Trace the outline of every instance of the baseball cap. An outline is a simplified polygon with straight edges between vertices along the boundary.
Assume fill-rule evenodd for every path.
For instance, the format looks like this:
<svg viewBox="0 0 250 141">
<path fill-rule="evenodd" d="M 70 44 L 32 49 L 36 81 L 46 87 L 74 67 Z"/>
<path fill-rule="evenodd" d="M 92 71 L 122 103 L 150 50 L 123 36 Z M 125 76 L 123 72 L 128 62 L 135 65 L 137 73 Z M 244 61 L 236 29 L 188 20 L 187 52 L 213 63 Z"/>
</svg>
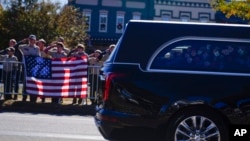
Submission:
<svg viewBox="0 0 250 141">
<path fill-rule="evenodd" d="M 36 40 L 36 36 L 32 34 L 31 35 L 30 34 L 28 38 L 31 39 Z"/>
<path fill-rule="evenodd" d="M 59 37 L 57 41 L 60 42 L 64 42 L 64 38 L 63 37 Z"/>
<path fill-rule="evenodd" d="M 46 42 L 44 39 L 40 39 L 37 41 L 42 42 L 45 44 Z"/>
<path fill-rule="evenodd" d="M 11 39 L 8 41 L 15 43 L 17 43 L 15 39 Z"/>
<path fill-rule="evenodd" d="M 58 42 L 55 44 L 59 45 L 64 48 L 64 44 L 62 42 Z"/>
<path fill-rule="evenodd" d="M 85 49 L 85 46 L 83 44 L 79 44 L 78 43 L 77 48 L 80 48 Z"/>
<path fill-rule="evenodd" d="M 115 46 L 115 44 L 111 44 L 109 47 L 109 49 L 112 48 L 116 47 Z"/>
<path fill-rule="evenodd" d="M 13 47 L 9 47 L 8 46 L 7 51 L 10 51 L 15 52 L 15 48 Z"/>
<path fill-rule="evenodd" d="M 97 53 L 100 53 L 101 55 L 102 51 L 98 49 L 94 51 Z"/>
</svg>

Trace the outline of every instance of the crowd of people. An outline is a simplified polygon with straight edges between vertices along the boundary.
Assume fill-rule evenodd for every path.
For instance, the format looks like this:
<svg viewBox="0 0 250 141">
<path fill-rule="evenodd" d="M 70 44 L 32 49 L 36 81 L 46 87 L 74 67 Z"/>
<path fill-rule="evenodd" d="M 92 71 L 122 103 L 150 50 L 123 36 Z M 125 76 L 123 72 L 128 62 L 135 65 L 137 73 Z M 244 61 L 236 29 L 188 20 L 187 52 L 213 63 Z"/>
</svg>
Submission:
<svg viewBox="0 0 250 141">
<path fill-rule="evenodd" d="M 99 72 L 99 69 L 96 69 L 96 67 L 101 67 L 103 62 L 106 60 L 114 48 L 116 44 L 111 44 L 106 50 L 102 51 L 97 49 L 92 53 L 88 53 L 84 50 L 86 50 L 85 45 L 81 43 L 78 43 L 77 46 L 71 49 L 67 48 L 64 42 L 64 38 L 60 37 L 55 41 L 46 46 L 47 42 L 43 39 L 37 39 L 35 35 L 31 34 L 26 38 L 18 42 L 14 39 L 10 39 L 8 47 L 0 51 L 0 59 L 3 63 L 3 73 L 4 79 L 3 77 L 4 91 L 4 99 L 7 100 L 12 99 L 17 100 L 17 96 L 19 88 L 19 84 L 18 80 L 20 80 L 21 74 L 23 72 L 22 68 L 22 64 L 19 62 L 23 62 L 23 56 L 27 55 L 38 56 L 46 58 L 55 58 L 72 57 L 76 57 L 87 56 L 88 60 L 89 66 L 93 66 L 89 70 L 89 83 L 93 86 L 89 88 L 90 99 L 92 104 L 95 104 L 95 95 L 97 91 L 97 80 Z M 63 99 L 59 97 L 51 97 L 51 103 L 59 104 L 63 104 Z M 25 83 L 23 83 L 23 90 L 22 101 L 27 101 L 28 95 L 25 90 Z M 83 104 L 83 98 L 73 98 L 72 104 Z M 29 102 L 37 102 L 37 95 L 29 95 Z M 41 102 L 45 102 L 47 98 L 41 96 Z"/>
</svg>

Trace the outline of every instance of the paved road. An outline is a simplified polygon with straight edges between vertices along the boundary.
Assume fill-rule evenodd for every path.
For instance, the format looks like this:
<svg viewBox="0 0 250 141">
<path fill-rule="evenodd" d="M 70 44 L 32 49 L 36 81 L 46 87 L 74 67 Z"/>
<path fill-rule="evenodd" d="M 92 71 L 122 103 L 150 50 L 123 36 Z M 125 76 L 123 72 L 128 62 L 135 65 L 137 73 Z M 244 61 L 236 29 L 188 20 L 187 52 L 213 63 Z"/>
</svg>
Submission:
<svg viewBox="0 0 250 141">
<path fill-rule="evenodd" d="M 106 141 L 100 134 L 94 125 L 94 121 L 92 116 L 78 116 L 54 115 L 44 114 L 14 113 L 4 112 L 0 114 L 0 141 L 80 141 L 78 140 L 85 141 Z"/>
</svg>

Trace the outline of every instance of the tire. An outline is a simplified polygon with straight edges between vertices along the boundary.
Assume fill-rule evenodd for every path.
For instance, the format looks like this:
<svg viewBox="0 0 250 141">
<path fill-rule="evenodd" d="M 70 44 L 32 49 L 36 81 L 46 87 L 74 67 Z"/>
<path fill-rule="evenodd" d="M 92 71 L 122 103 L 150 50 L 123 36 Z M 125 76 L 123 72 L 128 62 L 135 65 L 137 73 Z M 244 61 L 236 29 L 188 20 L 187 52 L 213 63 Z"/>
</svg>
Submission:
<svg viewBox="0 0 250 141">
<path fill-rule="evenodd" d="M 214 110 L 204 107 L 206 108 L 201 108 L 202 106 L 200 107 L 195 107 L 187 108 L 175 114 L 169 121 L 169 123 L 166 129 L 167 129 L 166 136 L 166 141 L 182 141 L 186 140 L 191 141 L 228 141 L 228 126 L 218 112 L 215 112 Z"/>
</svg>

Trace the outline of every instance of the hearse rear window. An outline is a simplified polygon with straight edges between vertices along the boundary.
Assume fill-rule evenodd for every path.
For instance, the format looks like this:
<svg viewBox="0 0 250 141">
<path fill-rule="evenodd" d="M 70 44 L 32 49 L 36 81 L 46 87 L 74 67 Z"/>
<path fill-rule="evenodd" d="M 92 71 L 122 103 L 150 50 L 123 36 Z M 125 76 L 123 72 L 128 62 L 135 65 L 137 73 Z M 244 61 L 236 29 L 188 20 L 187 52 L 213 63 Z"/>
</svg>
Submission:
<svg viewBox="0 0 250 141">
<path fill-rule="evenodd" d="M 165 47 L 156 56 L 153 61 L 150 69 L 161 69 L 174 70 L 193 70 L 208 71 L 229 72 L 250 73 L 250 43 L 246 42 L 219 41 L 197 40 L 184 40 L 172 44 Z"/>
</svg>

